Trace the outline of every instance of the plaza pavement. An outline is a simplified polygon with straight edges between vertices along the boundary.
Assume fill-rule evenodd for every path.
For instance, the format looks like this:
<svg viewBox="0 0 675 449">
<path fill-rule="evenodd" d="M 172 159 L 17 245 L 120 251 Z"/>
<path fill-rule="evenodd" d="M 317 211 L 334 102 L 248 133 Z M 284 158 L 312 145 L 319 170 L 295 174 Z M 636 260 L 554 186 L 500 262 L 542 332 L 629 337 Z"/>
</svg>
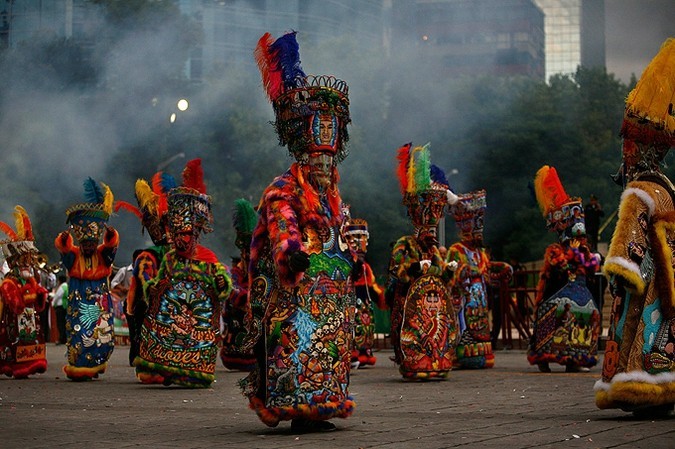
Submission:
<svg viewBox="0 0 675 449">
<path fill-rule="evenodd" d="M 0 378 L 0 449 L 58 448 L 354 448 L 548 448 L 644 448 L 655 449 L 675 447 L 675 417 L 658 420 L 637 420 L 621 410 L 599 410 L 594 406 L 593 385 L 600 372 L 599 366 L 586 373 L 564 373 L 564 367 L 552 365 L 553 373 L 543 374 L 527 363 L 524 349 L 497 350 L 495 368 L 487 370 L 452 371 L 447 380 L 417 383 L 403 382 L 389 356 L 393 353 L 386 349 L 377 352 L 377 366 L 353 371 L 350 390 L 358 406 L 351 418 L 334 420 L 339 430 L 330 433 L 293 435 L 288 422 L 281 422 L 277 428 L 268 428 L 259 421 L 236 385 L 243 373 L 228 371 L 219 364 L 215 382 L 210 389 L 192 390 L 178 387 L 146 386 L 136 382 L 133 369 L 127 363 L 128 346 L 117 346 L 106 373 L 96 380 L 78 383 L 67 380 L 61 371 L 66 347 L 48 344 L 49 371 L 25 380 Z"/>
</svg>

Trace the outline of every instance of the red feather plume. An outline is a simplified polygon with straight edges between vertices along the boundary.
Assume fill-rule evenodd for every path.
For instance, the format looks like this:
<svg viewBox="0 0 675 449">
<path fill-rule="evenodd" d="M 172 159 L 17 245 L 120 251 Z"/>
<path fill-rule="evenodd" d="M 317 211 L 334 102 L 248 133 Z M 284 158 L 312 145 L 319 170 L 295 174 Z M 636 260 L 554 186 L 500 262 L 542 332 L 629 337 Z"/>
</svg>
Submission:
<svg viewBox="0 0 675 449">
<path fill-rule="evenodd" d="M 264 88 L 270 101 L 274 101 L 277 97 L 283 93 L 284 84 L 283 83 L 283 75 L 282 70 L 277 61 L 278 57 L 275 53 L 270 50 L 271 46 L 274 42 L 274 39 L 268 31 L 259 40 L 256 48 L 254 52 L 255 59 L 261 74 L 262 82 Z"/>
<path fill-rule="evenodd" d="M 203 194 L 206 194 L 206 186 L 203 180 L 203 171 L 200 158 L 197 158 L 187 162 L 186 166 L 183 171 L 183 186 L 194 189 L 198 191 Z"/>
<path fill-rule="evenodd" d="M 411 142 L 404 145 L 398 150 L 397 155 L 398 164 L 397 171 L 397 175 L 399 182 L 402 194 L 406 193 L 408 185 L 408 166 L 410 162 L 410 151 L 412 144 Z"/>
<path fill-rule="evenodd" d="M 121 208 L 135 215 L 140 219 L 142 218 L 142 214 L 140 210 L 135 206 L 130 203 L 127 202 L 122 200 L 119 200 L 115 202 L 114 206 L 114 210 L 117 214 Z"/>
<path fill-rule="evenodd" d="M 4 232 L 9 238 L 12 241 L 16 241 L 18 237 L 16 233 L 9 225 L 5 223 L 0 221 L 0 231 Z"/>
</svg>

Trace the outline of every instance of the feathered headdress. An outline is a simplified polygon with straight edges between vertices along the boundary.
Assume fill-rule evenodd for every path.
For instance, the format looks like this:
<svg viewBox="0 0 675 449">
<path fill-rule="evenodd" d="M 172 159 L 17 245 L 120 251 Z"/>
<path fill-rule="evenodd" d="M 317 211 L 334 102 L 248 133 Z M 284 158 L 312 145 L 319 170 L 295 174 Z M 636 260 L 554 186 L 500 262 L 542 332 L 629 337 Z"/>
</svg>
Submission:
<svg viewBox="0 0 675 449">
<path fill-rule="evenodd" d="M 167 195 L 168 191 L 176 186 L 175 180 L 172 176 L 160 171 L 155 174 L 152 179 L 152 185 L 143 179 L 137 179 L 135 186 L 135 195 L 138 206 L 135 206 L 125 201 L 120 200 L 115 202 L 114 210 L 117 212 L 121 209 L 136 215 L 141 221 L 143 229 L 147 229 L 152 241 L 157 245 L 162 245 L 166 243 L 166 232 L 164 222 L 164 217 L 167 210 Z"/>
<path fill-rule="evenodd" d="M 423 146 L 412 147 L 412 143 L 407 143 L 397 150 L 397 175 L 404 203 L 408 209 L 408 213 L 415 226 L 435 226 L 443 216 L 445 204 L 455 204 L 458 198 L 450 189 L 443 170 L 436 166 L 431 164 L 430 153 L 430 142 Z"/>
<path fill-rule="evenodd" d="M 276 118 L 274 125 L 278 135 L 280 145 L 287 145 L 290 153 L 299 161 L 304 161 L 310 152 L 329 152 L 340 162 L 347 156 L 347 150 L 344 145 L 349 139 L 347 126 L 350 122 L 348 92 L 348 87 L 346 83 L 332 76 L 320 76 L 306 75 L 301 66 L 296 32 L 290 32 L 275 40 L 270 33 L 266 33 L 259 39 L 254 56 L 261 74 L 262 83 L 267 96 L 272 103 Z M 333 127 L 334 138 L 328 143 L 318 140 L 318 117 L 334 121 Z"/>
<path fill-rule="evenodd" d="M 236 233 L 235 245 L 242 251 L 249 248 L 253 232 L 257 224 L 258 217 L 256 212 L 250 202 L 243 198 L 235 200 L 233 211 L 232 220 Z"/>
<path fill-rule="evenodd" d="M 559 178 L 555 168 L 546 165 L 540 168 L 535 175 L 534 184 L 535 195 L 542 214 L 546 220 L 546 226 L 551 231 L 558 232 L 561 240 L 563 241 L 571 237 L 579 236 L 585 234 L 585 226 L 583 208 L 581 199 L 577 197 L 570 197 L 566 192 Z"/>
<path fill-rule="evenodd" d="M 83 182 L 84 192 L 84 198 L 85 202 L 71 206 L 66 211 L 67 218 L 66 222 L 70 224 L 75 236 L 78 241 L 87 240 L 99 240 L 103 233 L 105 225 L 113 211 L 114 201 L 114 197 L 110 188 L 104 183 L 97 184 L 95 180 L 90 177 Z"/>
<path fill-rule="evenodd" d="M 2 249 L 2 253 L 11 268 L 16 257 L 23 254 L 30 253 L 39 253 L 34 244 L 34 238 L 31 221 L 25 209 L 19 205 L 15 205 L 14 214 L 16 231 L 12 227 L 4 222 L 0 222 L 0 230 L 7 235 L 8 239 L 0 241 L 0 245 Z"/>
<path fill-rule="evenodd" d="M 675 38 L 669 38 L 662 45 L 659 51 L 645 69 L 635 87 L 629 94 L 626 101 L 626 105 L 621 133 L 624 137 L 643 144 L 655 144 L 670 147 L 675 145 Z"/>
<path fill-rule="evenodd" d="M 169 223 L 174 233 L 184 232 L 193 228 L 197 228 L 202 232 L 208 233 L 213 231 L 211 224 L 213 219 L 211 211 L 211 200 L 210 196 L 206 194 L 206 186 L 203 179 L 203 171 L 201 163 L 201 159 L 197 158 L 187 162 L 183 172 L 183 181 L 182 185 L 171 189 L 168 193 L 167 198 L 167 211 Z M 172 220 L 171 217 L 180 217 L 180 220 Z"/>
</svg>

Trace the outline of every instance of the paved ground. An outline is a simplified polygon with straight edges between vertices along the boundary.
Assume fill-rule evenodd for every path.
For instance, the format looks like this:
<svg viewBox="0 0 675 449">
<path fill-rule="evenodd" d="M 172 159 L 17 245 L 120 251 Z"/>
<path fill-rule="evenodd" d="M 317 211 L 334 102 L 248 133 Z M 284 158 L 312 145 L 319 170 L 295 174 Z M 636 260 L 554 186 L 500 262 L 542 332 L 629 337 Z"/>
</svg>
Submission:
<svg viewBox="0 0 675 449">
<path fill-rule="evenodd" d="M 553 374 L 542 374 L 528 364 L 523 350 L 501 350 L 496 352 L 496 367 L 490 370 L 451 372 L 448 380 L 422 383 L 403 383 L 390 359 L 391 350 L 378 351 L 378 366 L 354 371 L 350 390 L 358 404 L 354 415 L 346 420 L 335 420 L 339 431 L 324 434 L 292 435 L 287 421 L 274 428 L 265 427 L 248 408 L 235 383 L 243 374 L 218 368 L 216 383 L 208 390 L 192 390 L 175 387 L 145 386 L 136 382 L 133 371 L 126 363 L 128 347 L 117 346 L 108 371 L 98 380 L 81 383 L 69 382 L 61 372 L 65 347 L 48 344 L 49 368 L 47 373 L 24 380 L 0 378 L 0 448 L 197 448 L 433 448 L 472 447 L 500 449 L 546 447 L 577 448 L 675 448 L 675 418 L 641 421 L 620 410 L 597 410 L 594 404 L 592 387 L 599 374 L 599 367 L 588 373 L 565 374 L 562 367 L 553 367 Z"/>
</svg>

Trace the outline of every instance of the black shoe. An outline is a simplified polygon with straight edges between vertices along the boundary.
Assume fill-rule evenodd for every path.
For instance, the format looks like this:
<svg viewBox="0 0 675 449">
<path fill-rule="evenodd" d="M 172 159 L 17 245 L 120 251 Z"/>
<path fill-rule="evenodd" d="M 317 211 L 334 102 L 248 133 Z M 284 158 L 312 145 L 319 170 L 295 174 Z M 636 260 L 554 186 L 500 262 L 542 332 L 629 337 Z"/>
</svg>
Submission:
<svg viewBox="0 0 675 449">
<path fill-rule="evenodd" d="M 302 418 L 298 418 L 291 421 L 291 430 L 295 433 L 304 433 L 325 432 L 336 431 L 336 426 L 332 423 L 328 421 L 324 421 L 310 420 Z"/>
<path fill-rule="evenodd" d="M 545 363 L 538 363 L 537 365 L 540 372 L 545 373 L 551 373 L 551 370 L 548 363 L 544 362 Z"/>
</svg>

